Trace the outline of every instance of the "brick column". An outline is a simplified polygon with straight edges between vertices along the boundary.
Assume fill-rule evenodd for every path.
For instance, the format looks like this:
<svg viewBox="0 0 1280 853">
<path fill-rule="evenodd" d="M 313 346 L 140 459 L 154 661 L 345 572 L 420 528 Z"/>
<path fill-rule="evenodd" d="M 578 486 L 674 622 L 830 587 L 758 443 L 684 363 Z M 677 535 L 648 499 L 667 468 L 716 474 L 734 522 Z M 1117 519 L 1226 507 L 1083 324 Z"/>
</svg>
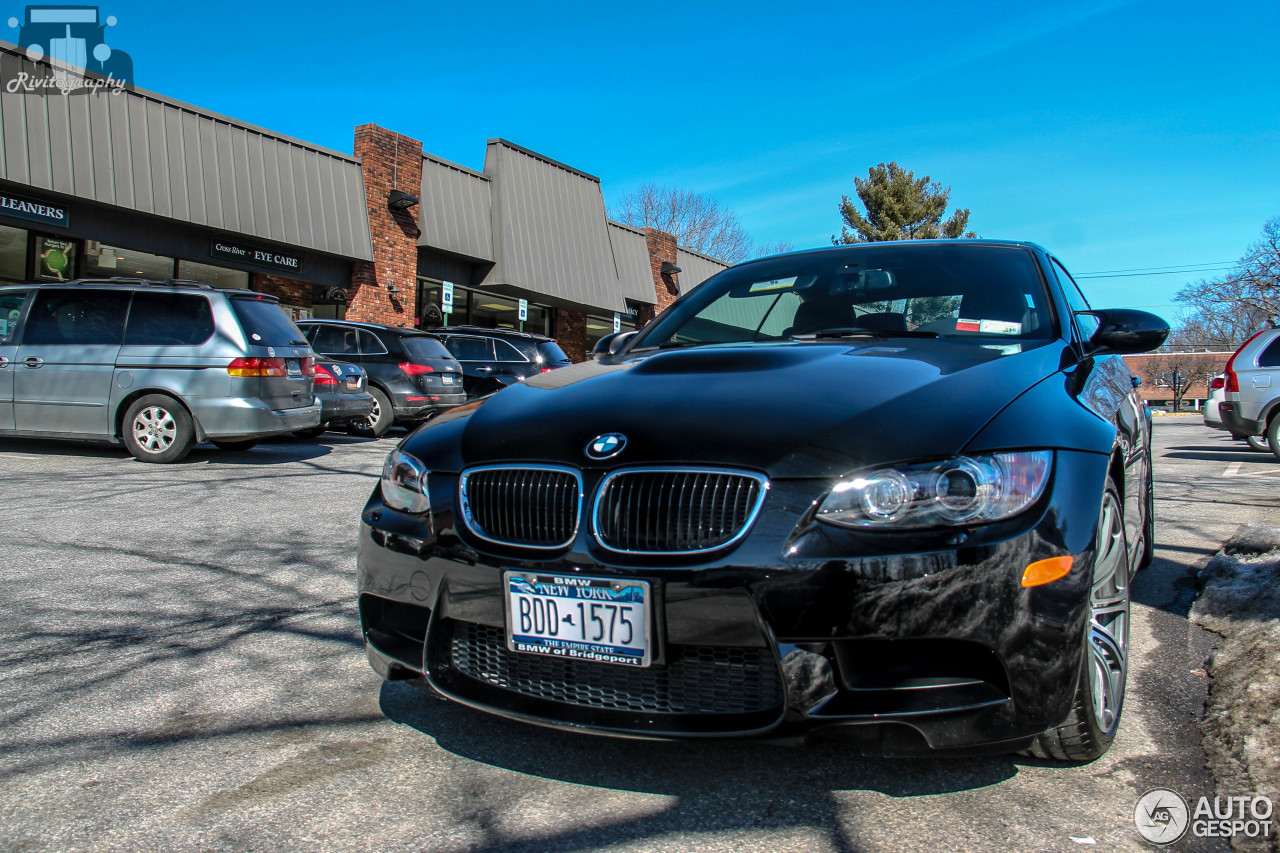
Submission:
<svg viewBox="0 0 1280 853">
<path fill-rule="evenodd" d="M 673 235 L 653 228 L 643 229 L 646 240 L 655 290 L 656 302 L 656 312 L 661 313 L 679 296 L 677 276 L 661 274 L 661 265 L 666 260 L 675 266 L 677 255 L 677 241 Z"/>
<path fill-rule="evenodd" d="M 347 318 L 393 325 L 413 326 L 416 313 L 416 279 L 419 231 L 417 221 L 417 206 L 403 211 L 392 211 L 387 206 L 387 194 L 394 188 L 416 197 L 421 193 L 422 145 L 420 141 L 367 123 L 355 128 L 354 155 L 361 159 L 374 257 L 373 263 L 355 263 Z M 390 293 L 388 287 L 394 287 L 398 292 Z"/>
<path fill-rule="evenodd" d="M 586 330 L 587 316 L 584 312 L 572 311 L 561 308 L 557 310 L 555 325 L 555 337 L 560 347 L 570 358 L 575 363 L 585 362 L 588 356 Z"/>
</svg>

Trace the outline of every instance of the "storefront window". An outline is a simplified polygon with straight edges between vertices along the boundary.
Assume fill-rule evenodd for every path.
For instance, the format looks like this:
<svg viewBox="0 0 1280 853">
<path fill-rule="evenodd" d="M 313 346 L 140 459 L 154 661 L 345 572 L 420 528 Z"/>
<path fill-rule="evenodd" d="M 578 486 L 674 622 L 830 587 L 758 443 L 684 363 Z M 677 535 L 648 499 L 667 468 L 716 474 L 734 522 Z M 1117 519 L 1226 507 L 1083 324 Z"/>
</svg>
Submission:
<svg viewBox="0 0 1280 853">
<path fill-rule="evenodd" d="M 471 323 L 478 326 L 493 328 L 517 329 L 519 324 L 518 315 L 518 306 L 516 300 L 485 293 L 476 293 L 472 304 L 471 317 Z"/>
<path fill-rule="evenodd" d="M 138 277 L 163 280 L 174 277 L 174 258 L 130 249 L 110 246 L 91 240 L 86 252 L 86 258 L 84 267 L 85 275 L 91 277 L 111 277 L 115 276 Z"/>
<path fill-rule="evenodd" d="M 50 281 L 66 281 L 75 277 L 75 266 L 77 243 L 74 241 L 43 236 L 36 239 L 36 277 L 41 280 Z"/>
<path fill-rule="evenodd" d="M 586 325 L 586 348 L 588 353 L 592 351 L 596 342 L 601 338 L 614 332 L 614 321 L 613 316 L 588 315 Z M 623 325 L 623 329 L 628 328 Z"/>
<path fill-rule="evenodd" d="M 5 226 L 0 226 L 0 278 L 14 280 L 25 280 L 27 272 L 27 242 L 28 232 L 22 229 Z"/>
<path fill-rule="evenodd" d="M 231 289 L 248 289 L 250 285 L 250 273 L 188 260 L 178 260 L 178 278 L 203 282 L 218 288 Z"/>
</svg>

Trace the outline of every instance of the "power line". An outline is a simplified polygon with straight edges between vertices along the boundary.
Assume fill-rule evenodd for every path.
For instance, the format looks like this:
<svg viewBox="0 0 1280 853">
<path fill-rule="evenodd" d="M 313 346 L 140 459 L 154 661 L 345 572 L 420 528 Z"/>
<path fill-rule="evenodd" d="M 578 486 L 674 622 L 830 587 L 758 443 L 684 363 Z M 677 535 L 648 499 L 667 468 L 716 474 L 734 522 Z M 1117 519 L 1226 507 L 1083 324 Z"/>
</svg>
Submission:
<svg viewBox="0 0 1280 853">
<path fill-rule="evenodd" d="M 1085 272 L 1080 275 L 1094 275 L 1114 273 L 1122 273 L 1141 272 L 1155 270 L 1179 270 L 1190 267 L 1215 267 L 1228 266 L 1234 264 L 1234 261 L 1225 261 L 1221 262 L 1205 262 L 1165 266 L 1141 268 L 1127 268 Z"/>
<path fill-rule="evenodd" d="M 1074 279 L 1098 279 L 1168 275 L 1186 275 L 1196 273 L 1203 273 L 1226 272 L 1230 271 L 1231 267 L 1177 270 L 1160 272 L 1105 273 L 1092 273 L 1075 274 Z"/>
</svg>

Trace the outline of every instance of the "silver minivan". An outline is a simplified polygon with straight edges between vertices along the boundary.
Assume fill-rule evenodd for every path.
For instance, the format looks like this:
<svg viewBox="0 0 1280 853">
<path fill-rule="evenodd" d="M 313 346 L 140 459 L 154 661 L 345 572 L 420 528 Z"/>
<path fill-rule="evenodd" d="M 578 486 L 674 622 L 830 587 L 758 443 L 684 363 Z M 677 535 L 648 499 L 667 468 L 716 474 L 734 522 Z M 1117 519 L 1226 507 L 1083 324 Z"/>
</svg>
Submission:
<svg viewBox="0 0 1280 853">
<path fill-rule="evenodd" d="M 174 462 L 184 457 L 196 442 L 209 441 L 228 451 L 247 449 L 260 438 L 317 426 L 321 410 L 313 395 L 314 353 L 273 296 L 248 291 L 222 290 L 197 282 L 132 279 L 81 280 L 66 282 L 0 286 L 0 436 L 119 441 L 141 462 Z"/>
<path fill-rule="evenodd" d="M 1273 453 L 1280 458 L 1280 327 L 1257 333 L 1238 349 L 1228 361 L 1224 371 L 1224 399 L 1219 403 L 1218 412 L 1222 427 L 1239 436 L 1265 436 Z"/>
</svg>

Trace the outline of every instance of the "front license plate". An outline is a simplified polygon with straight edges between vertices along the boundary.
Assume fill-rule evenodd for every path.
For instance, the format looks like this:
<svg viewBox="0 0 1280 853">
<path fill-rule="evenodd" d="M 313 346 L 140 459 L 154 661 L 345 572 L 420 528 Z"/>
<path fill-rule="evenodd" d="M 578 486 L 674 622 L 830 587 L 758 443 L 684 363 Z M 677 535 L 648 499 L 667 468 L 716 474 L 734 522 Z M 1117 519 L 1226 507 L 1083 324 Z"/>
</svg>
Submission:
<svg viewBox="0 0 1280 853">
<path fill-rule="evenodd" d="M 512 651 L 640 667 L 646 667 L 652 662 L 649 635 L 651 597 L 649 582 L 512 572 L 505 572 L 504 577 L 507 619 L 506 633 L 508 648 Z"/>
</svg>

